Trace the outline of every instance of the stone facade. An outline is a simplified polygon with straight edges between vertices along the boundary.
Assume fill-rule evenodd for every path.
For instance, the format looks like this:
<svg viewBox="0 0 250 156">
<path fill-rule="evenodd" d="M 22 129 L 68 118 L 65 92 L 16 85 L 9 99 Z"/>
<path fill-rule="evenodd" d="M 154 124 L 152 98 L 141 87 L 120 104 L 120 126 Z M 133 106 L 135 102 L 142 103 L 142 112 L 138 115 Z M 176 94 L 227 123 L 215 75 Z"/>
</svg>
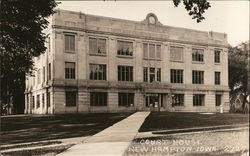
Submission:
<svg viewBox="0 0 250 156">
<path fill-rule="evenodd" d="M 48 48 L 45 53 L 34 59 L 36 69 L 32 76 L 28 76 L 26 82 L 26 104 L 25 113 L 44 114 L 75 113 L 94 112 L 107 112 L 130 111 L 144 110 L 153 111 L 187 111 L 214 112 L 219 111 L 220 107 L 215 105 L 215 97 L 217 94 L 221 95 L 221 101 L 224 111 L 229 111 L 228 64 L 228 50 L 227 35 L 222 33 L 212 32 L 207 32 L 175 27 L 166 26 L 160 23 L 155 15 L 151 13 L 147 15 L 146 19 L 140 22 L 90 15 L 79 12 L 75 12 L 63 10 L 58 10 L 51 19 L 51 24 L 47 32 L 49 37 L 47 43 L 45 43 Z M 105 39 L 106 43 L 106 54 L 102 55 L 97 55 L 89 53 L 89 37 Z M 106 69 L 107 80 L 90 80 L 89 76 L 90 70 L 90 64 L 106 64 Z M 160 59 L 145 59 L 143 56 L 143 44 L 144 42 L 160 45 Z M 152 67 L 161 69 L 160 82 L 144 82 L 143 67 Z M 133 56 L 128 57 L 117 55 L 117 41 L 121 40 L 128 41 L 133 43 Z M 107 92 L 107 106 L 90 106 L 90 92 Z M 118 65 L 133 66 L 133 81 L 118 81 Z M 134 104 L 131 106 L 118 106 L 118 94 L 121 92 L 133 93 L 134 97 Z M 183 47 L 183 61 L 170 61 L 170 50 L 171 46 Z M 65 51 L 65 34 L 70 34 L 75 36 L 75 49 L 73 53 Z M 170 69 L 179 69 L 183 70 L 183 83 L 171 83 Z M 75 79 L 65 79 L 65 62 L 75 62 Z M 204 83 L 200 84 L 192 84 L 192 70 L 199 70 L 204 71 Z M 77 93 L 76 100 L 76 105 L 70 107 L 66 106 L 66 98 L 65 91 L 74 91 Z M 194 62 L 192 59 L 192 48 L 204 49 L 203 62 Z M 184 104 L 180 106 L 172 106 L 172 99 L 175 94 L 184 94 Z M 204 104 L 200 106 L 193 106 L 194 94 L 204 94 Z M 214 50 L 220 50 L 220 63 L 214 63 Z M 214 81 L 215 71 L 220 72 L 220 84 L 216 86 Z M 157 99 L 155 105 L 146 106 L 147 96 L 152 102 L 152 99 Z"/>
</svg>

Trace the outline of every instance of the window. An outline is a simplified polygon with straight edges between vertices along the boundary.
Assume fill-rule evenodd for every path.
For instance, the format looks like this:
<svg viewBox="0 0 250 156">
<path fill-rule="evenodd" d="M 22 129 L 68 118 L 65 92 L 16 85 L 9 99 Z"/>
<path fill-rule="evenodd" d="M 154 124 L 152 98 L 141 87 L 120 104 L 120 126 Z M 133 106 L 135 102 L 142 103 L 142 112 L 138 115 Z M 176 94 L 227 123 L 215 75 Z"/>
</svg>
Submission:
<svg viewBox="0 0 250 156">
<path fill-rule="evenodd" d="M 143 71 L 144 73 L 143 72 L 144 76 L 144 82 L 161 82 L 161 69 L 159 68 L 152 68 L 144 67 Z"/>
<path fill-rule="evenodd" d="M 155 56 L 155 45 L 153 44 L 149 44 L 149 58 L 153 58 L 154 60 Z"/>
<path fill-rule="evenodd" d="M 193 84 L 204 84 L 204 71 L 200 71 L 194 70 L 192 72 L 192 80 Z"/>
<path fill-rule="evenodd" d="M 40 95 L 37 95 L 36 100 L 37 108 L 41 107 L 40 106 Z"/>
<path fill-rule="evenodd" d="M 48 37 L 48 52 L 50 52 L 51 46 L 50 41 L 50 37 Z"/>
<path fill-rule="evenodd" d="M 134 94 L 132 93 L 118 93 L 118 105 L 121 106 L 126 106 L 127 107 L 135 105 L 134 104 Z"/>
<path fill-rule="evenodd" d="M 215 83 L 216 85 L 220 85 L 220 72 L 215 72 Z"/>
<path fill-rule="evenodd" d="M 219 50 L 215 50 L 214 53 L 214 62 L 216 63 L 220 63 L 220 51 Z"/>
<path fill-rule="evenodd" d="M 65 51 L 68 52 L 75 52 L 75 35 L 67 34 L 65 34 Z"/>
<path fill-rule="evenodd" d="M 161 82 L 161 69 L 160 68 L 156 68 L 157 77 L 156 81 L 159 82 Z"/>
<path fill-rule="evenodd" d="M 117 41 L 117 55 L 134 56 L 133 55 L 133 42 L 123 41 Z"/>
<path fill-rule="evenodd" d="M 221 104 L 221 95 L 216 95 L 215 98 L 215 104 L 216 106 L 220 106 Z"/>
<path fill-rule="evenodd" d="M 133 81 L 133 67 L 131 66 L 118 66 L 118 81 Z"/>
<path fill-rule="evenodd" d="M 68 79 L 75 79 L 75 63 L 73 62 L 65 62 L 65 78 Z"/>
<path fill-rule="evenodd" d="M 42 107 L 44 108 L 45 107 L 45 103 L 44 94 L 42 94 Z"/>
<path fill-rule="evenodd" d="M 48 66 L 48 80 L 51 80 L 51 63 L 49 63 Z"/>
<path fill-rule="evenodd" d="M 193 97 L 193 106 L 204 106 L 205 104 L 204 99 L 205 95 L 203 94 L 195 94 Z"/>
<path fill-rule="evenodd" d="M 144 75 L 144 82 L 148 82 L 148 68 L 144 67 L 143 69 Z"/>
<path fill-rule="evenodd" d="M 105 39 L 95 38 L 89 38 L 89 53 L 92 54 L 106 54 L 106 41 Z"/>
<path fill-rule="evenodd" d="M 160 60 L 161 58 L 161 45 L 153 44 L 149 43 L 151 44 L 147 43 L 143 43 L 143 55 L 145 59 L 155 59 Z"/>
<path fill-rule="evenodd" d="M 183 47 L 181 47 L 171 46 L 170 49 L 170 60 L 173 61 L 183 61 Z"/>
<path fill-rule="evenodd" d="M 174 94 L 172 97 L 172 104 L 173 108 L 175 106 L 184 106 L 184 94 Z"/>
<path fill-rule="evenodd" d="M 75 106 L 76 106 L 76 91 L 66 91 L 66 107 Z"/>
<path fill-rule="evenodd" d="M 148 44 L 147 43 L 143 43 L 143 56 L 144 58 L 148 58 Z"/>
<path fill-rule="evenodd" d="M 43 82 L 45 82 L 45 65 L 43 68 Z"/>
<path fill-rule="evenodd" d="M 38 69 L 37 74 L 37 84 L 40 84 L 41 82 L 41 73 L 40 69 Z"/>
<path fill-rule="evenodd" d="M 183 83 L 183 70 L 179 69 L 171 69 L 171 83 Z"/>
<path fill-rule="evenodd" d="M 90 106 L 107 106 L 107 93 L 105 92 L 90 92 Z"/>
<path fill-rule="evenodd" d="M 29 104 L 29 95 L 27 93 L 26 98 L 26 102 L 28 106 Z"/>
<path fill-rule="evenodd" d="M 100 64 L 90 64 L 90 68 L 89 79 L 92 80 L 106 80 L 106 65 Z"/>
<path fill-rule="evenodd" d="M 47 92 L 47 108 L 50 107 L 50 92 Z"/>
<path fill-rule="evenodd" d="M 204 57 L 203 59 L 204 55 L 204 50 L 202 49 L 192 49 L 192 61 L 203 62 L 204 61 Z"/>
<path fill-rule="evenodd" d="M 35 96 L 32 96 L 32 108 L 35 108 Z"/>
<path fill-rule="evenodd" d="M 157 45 L 156 50 L 156 57 L 157 59 L 161 59 L 161 45 Z"/>
<path fill-rule="evenodd" d="M 156 76 L 155 72 L 155 68 L 149 68 L 149 81 L 151 82 L 155 82 L 156 80 L 155 76 Z"/>
</svg>

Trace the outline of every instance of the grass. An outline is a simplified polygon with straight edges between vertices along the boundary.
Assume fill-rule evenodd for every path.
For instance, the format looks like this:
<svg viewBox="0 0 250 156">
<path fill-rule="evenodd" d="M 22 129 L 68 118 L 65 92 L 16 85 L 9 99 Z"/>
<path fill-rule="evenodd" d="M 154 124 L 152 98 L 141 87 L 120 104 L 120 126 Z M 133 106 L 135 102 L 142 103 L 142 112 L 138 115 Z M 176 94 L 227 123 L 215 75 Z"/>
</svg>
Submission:
<svg viewBox="0 0 250 156">
<path fill-rule="evenodd" d="M 202 155 L 211 156 L 233 156 L 248 155 L 249 149 L 249 129 L 240 130 L 206 133 L 188 134 L 176 135 L 172 136 L 164 135 L 152 136 L 140 138 L 135 138 L 124 153 L 124 156 L 140 156 L 138 155 L 149 156 L 154 155 L 161 156 L 170 155 L 181 156 L 185 155 L 186 156 L 204 156 Z"/>
<path fill-rule="evenodd" d="M 213 114 L 188 113 L 184 112 L 151 112 L 149 116 L 145 119 L 145 121 L 142 125 L 139 130 L 139 132 L 158 131 L 176 129 L 192 128 L 199 127 L 206 127 L 213 126 L 226 125 L 245 124 L 249 123 L 249 118 L 248 114 L 239 114 L 227 113 L 221 114 L 217 113 Z"/>
<path fill-rule="evenodd" d="M 90 136 L 95 134 L 123 119 L 132 114 L 133 113 L 94 113 L 92 114 L 75 114 L 53 115 L 30 115 L 24 116 L 2 117 L 1 120 L 1 141 L 0 145 L 18 143 L 32 142 L 37 141 L 41 141 L 55 139 L 59 139 L 77 137 Z"/>
<path fill-rule="evenodd" d="M 30 147 L 28 148 L 32 147 L 43 146 L 56 144 L 60 144 L 63 142 L 59 141 L 47 141 L 49 142 L 45 141 L 47 142 L 42 142 L 28 143 L 24 145 L 22 144 L 17 144 L 10 146 L 4 147 L 0 147 L 1 152 L 2 150 L 6 150 L 16 148 L 25 148 Z"/>
<path fill-rule="evenodd" d="M 73 145 L 66 145 L 62 146 L 48 148 L 44 148 L 29 150 L 23 150 L 11 152 L 7 152 L 2 154 L 4 156 L 33 156 L 37 155 L 41 156 L 44 155 L 48 155 L 53 156 L 62 152 L 66 150 L 72 146 Z"/>
</svg>

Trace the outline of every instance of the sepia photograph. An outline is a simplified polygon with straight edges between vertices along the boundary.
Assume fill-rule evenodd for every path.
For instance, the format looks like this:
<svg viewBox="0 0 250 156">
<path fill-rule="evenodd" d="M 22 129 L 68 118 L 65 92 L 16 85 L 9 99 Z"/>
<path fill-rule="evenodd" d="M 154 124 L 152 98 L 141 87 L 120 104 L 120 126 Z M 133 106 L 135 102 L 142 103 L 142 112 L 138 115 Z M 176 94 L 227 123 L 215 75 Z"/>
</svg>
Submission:
<svg viewBox="0 0 250 156">
<path fill-rule="evenodd" d="M 249 115 L 250 93 L 250 41 L 249 36 L 250 4 L 249 0 L 220 0 L 216 1 L 208 0 L 161 0 L 157 1 L 143 0 L 77 0 L 0 0 L 0 7 L 0 93 L 1 113 L 0 126 L 0 156 L 249 156 Z"/>
</svg>

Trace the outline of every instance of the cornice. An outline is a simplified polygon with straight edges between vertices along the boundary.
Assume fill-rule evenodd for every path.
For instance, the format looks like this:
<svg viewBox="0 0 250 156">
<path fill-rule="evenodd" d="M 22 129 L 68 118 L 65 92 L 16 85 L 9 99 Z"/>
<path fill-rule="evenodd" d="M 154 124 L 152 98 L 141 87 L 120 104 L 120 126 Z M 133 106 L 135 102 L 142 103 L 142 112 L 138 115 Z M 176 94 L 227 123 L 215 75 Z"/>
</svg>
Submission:
<svg viewBox="0 0 250 156">
<path fill-rule="evenodd" d="M 161 83 L 155 83 L 135 82 L 130 82 L 110 81 L 103 81 L 83 80 L 70 80 L 70 81 L 62 79 L 56 79 L 55 81 L 54 79 L 52 86 L 57 87 L 70 87 L 89 88 L 94 88 L 113 89 L 138 89 L 144 91 L 142 90 L 153 89 L 166 89 L 171 91 L 169 92 L 180 91 L 219 91 L 226 92 L 230 91 L 228 87 L 228 86 L 207 85 L 197 85 L 189 84 L 177 85 L 169 83 L 159 82 Z"/>
<path fill-rule="evenodd" d="M 120 37 L 125 37 L 138 39 L 149 40 L 153 40 L 163 42 L 169 42 L 183 44 L 187 44 L 203 46 L 210 47 L 208 46 L 215 47 L 228 48 L 228 45 L 215 44 L 207 43 L 192 42 L 190 41 L 176 40 L 163 38 L 155 37 L 145 36 L 135 35 L 135 34 L 133 35 L 122 33 L 107 32 L 103 31 L 92 30 L 84 28 L 71 27 L 56 25 L 52 25 L 52 28 L 55 29 L 61 29 L 65 30 L 78 31 L 88 33 L 93 33 L 101 35 L 110 35 Z"/>
</svg>

